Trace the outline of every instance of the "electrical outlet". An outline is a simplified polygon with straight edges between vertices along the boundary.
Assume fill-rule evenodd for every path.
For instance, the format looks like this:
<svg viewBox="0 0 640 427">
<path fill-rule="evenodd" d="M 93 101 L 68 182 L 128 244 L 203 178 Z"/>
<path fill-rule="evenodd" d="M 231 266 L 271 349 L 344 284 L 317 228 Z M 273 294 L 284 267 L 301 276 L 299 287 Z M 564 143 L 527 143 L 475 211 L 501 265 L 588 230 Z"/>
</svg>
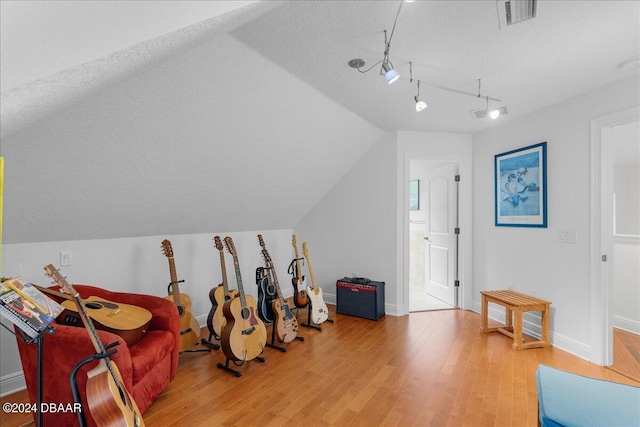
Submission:
<svg viewBox="0 0 640 427">
<path fill-rule="evenodd" d="M 72 255 L 70 251 L 61 251 L 60 254 L 60 265 L 61 267 L 66 266 L 71 266 L 72 264 Z"/>
<path fill-rule="evenodd" d="M 567 243 L 576 243 L 577 241 L 577 233 L 575 229 L 571 229 L 567 230 L 560 230 L 558 233 L 558 239 L 560 242 Z"/>
<path fill-rule="evenodd" d="M 352 275 L 352 277 L 357 278 L 355 277 L 359 277 L 358 274 L 358 272 L 353 272 Z"/>
<path fill-rule="evenodd" d="M 536 297 L 537 295 L 537 290 L 535 289 L 531 289 L 530 294 L 532 295 L 530 296 Z"/>
</svg>

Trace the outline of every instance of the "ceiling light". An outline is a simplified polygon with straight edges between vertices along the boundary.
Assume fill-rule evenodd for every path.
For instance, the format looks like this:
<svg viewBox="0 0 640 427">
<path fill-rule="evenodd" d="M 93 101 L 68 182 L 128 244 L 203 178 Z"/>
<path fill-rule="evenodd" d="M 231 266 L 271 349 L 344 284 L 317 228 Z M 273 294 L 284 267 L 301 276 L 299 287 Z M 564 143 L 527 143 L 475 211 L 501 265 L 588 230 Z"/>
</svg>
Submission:
<svg viewBox="0 0 640 427">
<path fill-rule="evenodd" d="M 384 30 L 385 42 L 383 56 L 381 59 L 366 69 L 364 69 L 365 61 L 360 58 L 356 58 L 349 61 L 348 65 L 361 73 L 367 73 L 379 65 L 381 65 L 380 74 L 385 76 L 385 80 L 390 85 L 401 78 L 400 74 L 395 70 L 393 65 L 389 58 L 391 40 L 393 36 L 401 9 L 404 2 L 411 2 L 406 0 L 400 2 L 393 26 L 388 38 L 387 30 Z M 474 118 L 484 117 L 488 116 L 495 120 L 501 113 L 506 115 L 506 107 L 502 107 L 497 111 L 488 111 L 488 103 L 489 99 L 494 102 L 503 102 L 499 99 L 481 95 L 480 86 L 480 79 L 477 95 L 466 91 L 451 88 L 423 81 L 422 83 L 434 88 L 464 95 L 481 98 L 486 98 L 487 102 L 487 110 L 472 111 L 471 113 Z M 417 80 L 418 86 L 418 93 L 414 98 L 417 112 L 424 110 L 428 106 L 425 102 L 420 100 L 419 92 L 419 88 L 421 80 Z M 410 78 L 402 78 L 412 83 L 413 81 L 412 62 L 409 60 L 410 73 Z M 533 3 L 534 15 L 535 13 L 535 4 L 537 0 L 522 0 Z"/>
<path fill-rule="evenodd" d="M 417 112 L 419 112 L 427 108 L 427 104 L 423 101 L 419 99 L 420 87 L 420 82 L 418 79 L 417 84 L 418 92 L 414 99 L 416 103 L 415 107 Z"/>
<path fill-rule="evenodd" d="M 382 70 L 384 71 L 385 77 L 386 80 L 388 84 L 391 84 L 397 80 L 400 76 L 398 72 L 394 70 L 392 65 L 389 61 L 384 61 L 382 64 Z"/>
</svg>

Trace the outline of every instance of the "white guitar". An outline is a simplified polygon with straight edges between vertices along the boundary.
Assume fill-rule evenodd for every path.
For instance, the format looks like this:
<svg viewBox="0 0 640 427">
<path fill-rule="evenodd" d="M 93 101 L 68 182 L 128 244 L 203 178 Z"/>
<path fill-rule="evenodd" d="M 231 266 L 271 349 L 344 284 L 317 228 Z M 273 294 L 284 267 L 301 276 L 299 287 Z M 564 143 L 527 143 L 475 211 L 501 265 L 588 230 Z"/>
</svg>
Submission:
<svg viewBox="0 0 640 427">
<path fill-rule="evenodd" d="M 316 324 L 320 324 L 327 320 L 329 315 L 328 309 L 323 299 L 322 293 L 322 289 L 316 286 L 315 278 L 306 242 L 303 242 L 303 253 L 306 259 L 310 277 L 311 277 L 311 286 L 307 285 L 307 296 L 311 304 L 310 311 L 311 309 L 311 320 Z"/>
</svg>

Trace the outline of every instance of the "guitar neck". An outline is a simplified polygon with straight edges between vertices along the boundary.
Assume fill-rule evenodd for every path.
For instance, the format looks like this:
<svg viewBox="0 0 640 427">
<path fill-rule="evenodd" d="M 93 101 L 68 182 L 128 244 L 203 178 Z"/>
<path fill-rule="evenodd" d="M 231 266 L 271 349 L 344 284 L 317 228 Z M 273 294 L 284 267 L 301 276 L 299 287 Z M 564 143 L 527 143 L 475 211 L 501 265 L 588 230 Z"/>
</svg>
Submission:
<svg viewBox="0 0 640 427">
<path fill-rule="evenodd" d="M 281 290 L 279 284 L 276 273 L 275 268 L 270 256 L 265 248 L 263 248 L 263 254 L 267 263 L 267 267 L 272 275 L 272 279 L 275 285 L 277 293 L 281 306 L 285 306 L 285 301 Z"/>
<path fill-rule="evenodd" d="M 245 293 L 243 287 L 241 275 L 238 258 L 234 253 L 233 257 L 234 265 L 236 276 L 238 291 L 241 301 L 241 306 L 243 307 L 247 307 Z"/>
<path fill-rule="evenodd" d="M 224 252 L 220 249 L 220 259 L 222 275 L 222 282 L 224 294 L 225 296 L 229 293 L 229 289 L 228 285 L 226 268 L 224 256 Z"/>
<path fill-rule="evenodd" d="M 300 282 L 302 278 L 300 261 L 297 244 L 297 240 L 295 235 L 293 235 L 292 244 L 294 248 L 296 267 L 296 277 Z"/>
<path fill-rule="evenodd" d="M 311 288 L 315 291 L 316 289 L 316 285 L 315 278 L 313 270 L 308 251 L 306 244 L 304 241 L 303 246 L 303 251 L 307 262 L 307 266 L 311 280 L 311 284 L 312 284 Z"/>
<path fill-rule="evenodd" d="M 169 268 L 171 283 L 172 296 L 176 305 L 181 305 L 180 291 L 177 277 L 174 257 L 168 257 Z"/>
</svg>

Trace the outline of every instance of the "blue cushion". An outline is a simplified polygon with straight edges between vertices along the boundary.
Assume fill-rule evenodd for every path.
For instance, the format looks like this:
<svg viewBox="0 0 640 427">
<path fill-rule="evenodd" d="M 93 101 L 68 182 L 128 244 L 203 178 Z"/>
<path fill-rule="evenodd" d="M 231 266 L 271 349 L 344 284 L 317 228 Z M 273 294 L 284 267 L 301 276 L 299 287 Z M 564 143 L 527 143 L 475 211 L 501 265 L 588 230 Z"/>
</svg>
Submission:
<svg viewBox="0 0 640 427">
<path fill-rule="evenodd" d="M 536 374 L 540 424 L 545 427 L 572 426 L 595 426 L 620 427 L 625 426 L 636 427 L 640 426 L 640 388 L 628 385 L 586 377 L 559 370 L 543 365 L 539 365 Z"/>
</svg>

